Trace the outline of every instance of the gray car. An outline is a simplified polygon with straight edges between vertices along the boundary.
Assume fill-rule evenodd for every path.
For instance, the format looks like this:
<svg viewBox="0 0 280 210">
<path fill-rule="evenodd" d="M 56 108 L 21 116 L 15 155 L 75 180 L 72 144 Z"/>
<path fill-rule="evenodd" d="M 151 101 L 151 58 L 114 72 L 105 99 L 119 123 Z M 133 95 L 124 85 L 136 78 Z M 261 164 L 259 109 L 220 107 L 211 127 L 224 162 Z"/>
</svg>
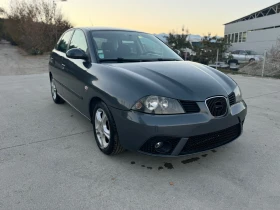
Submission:
<svg viewBox="0 0 280 210">
<path fill-rule="evenodd" d="M 97 144 L 101 151 L 108 155 L 118 154 L 126 149 L 151 155 L 164 156 L 180 156 L 200 152 L 218 147 L 233 141 L 241 135 L 245 118 L 247 113 L 247 107 L 244 101 L 239 87 L 230 77 L 210 67 L 196 63 L 183 61 L 176 53 L 153 35 L 137 31 L 107 28 L 73 28 L 64 33 L 50 55 L 49 72 L 52 98 L 55 103 L 60 104 L 66 101 L 89 120 L 93 125 L 94 136 Z"/>
<path fill-rule="evenodd" d="M 233 57 L 230 59 L 234 59 L 236 60 L 240 63 L 250 63 L 255 61 L 259 61 L 264 58 L 264 56 L 257 53 L 251 50 L 236 50 L 234 51 L 229 53 L 225 53 L 225 57 L 228 58 Z"/>
</svg>

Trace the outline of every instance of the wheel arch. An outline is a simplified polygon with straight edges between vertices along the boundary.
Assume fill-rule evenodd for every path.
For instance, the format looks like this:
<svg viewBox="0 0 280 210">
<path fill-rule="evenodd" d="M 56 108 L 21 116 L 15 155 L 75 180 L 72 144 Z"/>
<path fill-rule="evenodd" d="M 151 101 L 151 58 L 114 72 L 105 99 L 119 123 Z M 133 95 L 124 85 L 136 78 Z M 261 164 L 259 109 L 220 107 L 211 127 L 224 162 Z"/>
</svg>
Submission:
<svg viewBox="0 0 280 210">
<path fill-rule="evenodd" d="M 93 111 L 95 106 L 98 102 L 103 101 L 102 99 L 96 96 L 92 98 L 91 99 L 89 103 L 89 110 L 90 118 L 92 121 L 92 117 Z"/>
</svg>

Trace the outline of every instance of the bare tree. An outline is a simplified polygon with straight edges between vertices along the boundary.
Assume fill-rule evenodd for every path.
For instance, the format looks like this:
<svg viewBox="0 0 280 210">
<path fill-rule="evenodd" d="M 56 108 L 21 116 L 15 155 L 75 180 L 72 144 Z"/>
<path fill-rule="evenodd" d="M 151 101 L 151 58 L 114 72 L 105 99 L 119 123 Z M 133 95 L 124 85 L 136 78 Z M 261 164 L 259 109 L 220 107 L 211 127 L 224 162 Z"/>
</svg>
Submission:
<svg viewBox="0 0 280 210">
<path fill-rule="evenodd" d="M 12 41 L 19 45 L 25 49 L 29 52 L 33 54 L 39 54 L 48 51 L 52 49 L 57 40 L 64 31 L 72 27 L 69 21 L 65 20 L 62 14 L 55 1 L 43 0 L 30 1 L 28 0 L 10 0 L 10 7 L 6 15 L 8 19 L 6 22 L 6 27 L 7 31 L 11 37 Z"/>
</svg>

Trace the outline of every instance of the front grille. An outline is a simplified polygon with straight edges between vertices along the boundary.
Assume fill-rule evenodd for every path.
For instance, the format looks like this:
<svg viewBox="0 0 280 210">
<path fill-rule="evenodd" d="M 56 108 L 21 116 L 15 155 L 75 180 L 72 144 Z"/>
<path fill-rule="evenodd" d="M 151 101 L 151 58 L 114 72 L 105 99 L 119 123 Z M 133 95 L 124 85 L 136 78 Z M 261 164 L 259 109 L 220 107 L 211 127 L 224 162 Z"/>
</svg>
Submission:
<svg viewBox="0 0 280 210">
<path fill-rule="evenodd" d="M 199 113 L 200 111 L 200 109 L 196 102 L 192 101 L 180 101 L 181 104 L 185 112 L 186 113 L 190 114 L 191 113 Z"/>
<path fill-rule="evenodd" d="M 140 151 L 145 152 L 143 153 L 154 154 L 167 155 L 171 155 L 173 151 L 179 142 L 180 140 L 180 138 L 169 137 L 165 136 L 158 136 L 150 139 L 141 147 Z M 158 142 L 165 142 L 163 141 L 167 141 L 171 143 L 172 147 L 172 150 L 171 148 L 170 152 L 163 154 L 158 153 L 155 149 L 155 144 Z"/>
<path fill-rule="evenodd" d="M 234 105 L 236 102 L 236 97 L 234 92 L 231 92 L 233 93 L 229 94 L 228 98 L 229 100 L 230 106 Z"/>
<path fill-rule="evenodd" d="M 223 97 L 212 97 L 214 98 L 207 99 L 206 102 L 207 105 L 209 110 L 214 117 L 224 116 L 226 114 L 227 110 L 227 102 L 225 98 Z"/>
<path fill-rule="evenodd" d="M 215 148 L 223 145 L 232 141 L 238 137 L 241 133 L 241 126 L 242 125 L 238 124 L 237 125 L 230 127 L 226 129 L 215 132 L 197 136 L 189 137 L 189 138 L 186 144 L 180 154 L 181 155 L 189 154 L 203 151 Z"/>
</svg>

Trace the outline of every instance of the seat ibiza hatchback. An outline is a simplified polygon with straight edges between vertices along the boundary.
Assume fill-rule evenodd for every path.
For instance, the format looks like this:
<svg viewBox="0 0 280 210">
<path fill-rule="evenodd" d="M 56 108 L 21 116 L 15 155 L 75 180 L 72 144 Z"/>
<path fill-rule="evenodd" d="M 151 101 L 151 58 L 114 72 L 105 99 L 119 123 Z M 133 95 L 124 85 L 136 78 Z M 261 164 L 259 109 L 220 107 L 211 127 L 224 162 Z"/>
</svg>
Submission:
<svg viewBox="0 0 280 210">
<path fill-rule="evenodd" d="M 244 101 L 239 87 L 230 77 L 212 68 L 197 63 L 184 61 L 166 45 L 153 35 L 137 31 L 107 28 L 73 28 L 64 33 L 51 53 L 49 65 L 49 73 L 52 98 L 56 104 L 67 102 L 92 122 L 95 139 L 100 150 L 107 155 L 111 155 L 119 153 L 126 149 L 152 155 L 163 156 L 177 156 L 195 153 L 215 148 L 231 142 L 241 135 L 243 126 L 247 111 L 247 107 Z"/>
</svg>

